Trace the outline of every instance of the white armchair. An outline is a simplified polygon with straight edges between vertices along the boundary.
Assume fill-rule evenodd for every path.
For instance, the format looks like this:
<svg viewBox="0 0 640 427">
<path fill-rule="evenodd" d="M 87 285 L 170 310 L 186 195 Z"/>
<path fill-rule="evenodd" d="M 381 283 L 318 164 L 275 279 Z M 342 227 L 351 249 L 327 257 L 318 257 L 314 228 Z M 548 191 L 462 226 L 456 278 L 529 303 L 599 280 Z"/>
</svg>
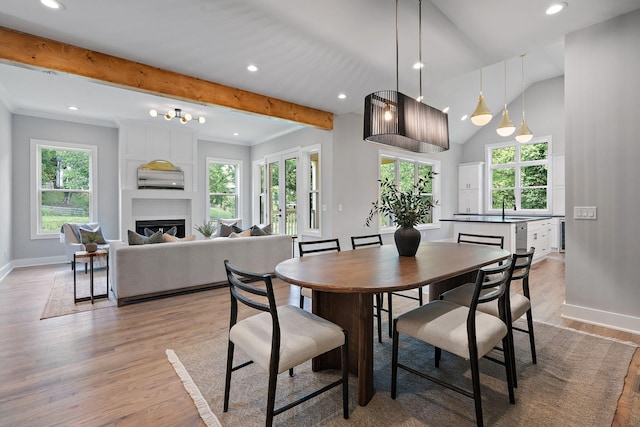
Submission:
<svg viewBox="0 0 640 427">
<path fill-rule="evenodd" d="M 60 242 L 65 243 L 66 256 L 71 265 L 72 271 L 75 267 L 74 262 L 74 253 L 76 252 L 86 250 L 80 239 L 80 234 L 79 229 L 82 228 L 89 230 L 94 230 L 101 225 L 98 223 L 89 223 L 85 224 L 75 223 L 64 223 L 60 231 Z M 88 258 L 81 258 L 75 262 L 84 264 L 86 273 Z M 95 261 L 99 267 L 102 263 L 106 264 L 106 260 L 100 258 Z M 106 244 L 97 245 L 99 249 L 108 249 L 108 239 Z"/>
</svg>

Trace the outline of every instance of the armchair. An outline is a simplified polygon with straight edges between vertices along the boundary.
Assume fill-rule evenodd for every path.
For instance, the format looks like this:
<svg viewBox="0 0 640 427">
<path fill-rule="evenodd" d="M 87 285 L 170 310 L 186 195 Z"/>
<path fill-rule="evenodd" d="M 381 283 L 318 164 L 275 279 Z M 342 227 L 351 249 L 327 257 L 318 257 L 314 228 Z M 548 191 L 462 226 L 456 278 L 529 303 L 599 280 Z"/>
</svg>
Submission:
<svg viewBox="0 0 640 427">
<path fill-rule="evenodd" d="M 75 223 L 64 223 L 61 228 L 60 233 L 60 242 L 65 244 L 66 257 L 71 266 L 71 270 L 75 270 L 75 266 L 73 261 L 75 252 L 85 250 L 84 246 L 81 241 L 80 234 L 80 229 L 90 230 L 94 231 L 100 228 L 100 223 L 89 223 L 85 224 Z M 84 264 L 85 272 L 87 271 L 87 266 L 88 258 L 80 258 L 75 262 Z M 108 249 L 108 245 L 109 241 L 106 239 L 104 244 L 99 244 L 98 249 Z M 107 262 L 102 259 L 95 261 L 100 263 Z"/>
</svg>

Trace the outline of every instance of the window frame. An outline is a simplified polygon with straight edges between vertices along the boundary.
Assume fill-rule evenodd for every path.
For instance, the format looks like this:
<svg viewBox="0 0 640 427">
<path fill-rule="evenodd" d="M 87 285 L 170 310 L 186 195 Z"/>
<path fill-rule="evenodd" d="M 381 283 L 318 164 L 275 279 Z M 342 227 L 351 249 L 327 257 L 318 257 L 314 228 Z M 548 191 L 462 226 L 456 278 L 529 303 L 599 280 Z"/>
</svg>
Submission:
<svg viewBox="0 0 640 427">
<path fill-rule="evenodd" d="M 515 185 L 514 190 L 516 210 L 511 206 L 505 206 L 505 213 L 547 214 L 552 214 L 553 186 L 553 171 L 552 140 L 552 136 L 537 137 L 526 143 L 521 143 L 515 140 L 492 144 L 487 144 L 485 147 L 486 168 L 485 172 L 487 177 L 485 190 L 487 195 L 485 208 L 487 213 L 503 213 L 501 208 L 493 209 L 493 176 L 492 172 L 494 169 L 511 168 L 515 168 Z M 546 209 L 522 209 L 521 202 L 522 189 L 531 187 L 522 187 L 521 183 L 522 173 L 522 168 L 537 165 L 546 165 L 547 169 L 547 179 L 546 186 L 539 186 L 534 188 L 546 188 Z M 523 161 L 520 159 L 521 147 L 529 145 L 539 144 L 540 143 L 547 142 L 547 155 L 545 160 Z M 509 147 L 515 147 L 515 161 L 511 163 L 495 165 L 492 162 L 492 150 Z"/>
<path fill-rule="evenodd" d="M 299 200 L 305 200 L 299 211 L 300 218 L 304 218 L 303 227 L 298 227 L 298 232 L 302 235 L 318 237 L 322 237 L 322 229 L 323 215 L 322 204 L 323 200 L 322 189 L 322 163 L 323 159 L 320 144 L 315 144 L 300 149 L 301 169 L 301 173 L 299 176 Z M 318 221 L 317 228 L 310 228 L 308 222 L 310 215 L 310 211 L 308 203 L 312 193 L 317 193 Z M 318 168 L 317 172 L 318 176 L 317 186 L 317 190 L 313 191 L 311 188 L 310 176 L 311 166 L 311 161 L 310 159 L 312 154 L 318 154 Z"/>
<path fill-rule="evenodd" d="M 440 177 L 441 175 L 441 162 L 433 159 L 420 156 L 419 155 L 401 154 L 394 152 L 379 150 L 378 155 L 377 180 L 380 181 L 381 177 L 381 167 L 383 158 L 394 159 L 395 163 L 395 172 L 396 186 L 398 182 L 399 161 L 409 162 L 414 163 L 414 183 L 418 179 L 417 168 L 417 164 L 426 164 L 430 166 L 435 174 L 432 181 L 432 188 L 431 197 L 435 204 L 440 199 L 441 189 Z M 437 204 L 432 207 L 431 216 L 431 223 L 418 224 L 415 228 L 421 230 L 440 229 L 441 207 Z M 396 225 L 382 226 L 378 220 L 378 229 L 381 234 L 385 234 L 394 233 L 397 228 Z M 380 200 L 380 190 L 378 187 L 378 200 Z"/>
<path fill-rule="evenodd" d="M 72 143 L 68 142 L 37 139 L 30 139 L 30 175 L 33 180 L 30 186 L 31 199 L 30 210 L 30 235 L 31 239 L 49 239 L 60 238 L 60 230 L 44 231 L 41 224 L 42 212 L 42 164 L 41 149 L 48 149 L 66 151 L 81 151 L 88 152 L 90 156 L 89 163 L 89 176 L 88 180 L 89 186 L 88 190 L 78 191 L 89 195 L 89 218 L 88 222 L 98 222 L 98 191 L 97 187 L 98 165 L 98 148 L 96 145 Z"/>
<path fill-rule="evenodd" d="M 205 217 L 209 221 L 217 221 L 218 218 L 211 218 L 211 195 L 221 194 L 219 193 L 210 193 L 210 165 L 212 164 L 235 165 L 237 169 L 236 176 L 236 190 L 235 194 L 236 200 L 236 213 L 235 218 L 241 218 L 243 210 L 242 209 L 243 205 L 242 200 L 242 186 L 241 188 L 242 181 L 243 161 L 236 159 L 229 159 L 214 157 L 206 157 L 205 180 L 206 195 L 205 200 Z M 224 195 L 229 195 L 225 193 Z"/>
</svg>

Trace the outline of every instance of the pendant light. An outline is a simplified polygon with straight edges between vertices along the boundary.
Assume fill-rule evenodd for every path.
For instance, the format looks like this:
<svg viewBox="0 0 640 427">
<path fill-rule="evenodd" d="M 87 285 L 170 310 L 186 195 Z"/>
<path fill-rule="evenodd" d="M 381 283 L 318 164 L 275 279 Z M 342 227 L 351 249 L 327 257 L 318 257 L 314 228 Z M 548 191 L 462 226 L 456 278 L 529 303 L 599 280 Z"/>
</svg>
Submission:
<svg viewBox="0 0 640 427">
<path fill-rule="evenodd" d="M 515 137 L 518 142 L 525 143 L 531 141 L 533 135 L 530 129 L 528 128 L 525 117 L 525 105 L 524 82 L 524 58 L 527 54 L 522 54 L 520 55 L 522 62 L 522 106 L 523 110 L 521 127 Z"/>
<path fill-rule="evenodd" d="M 369 142 L 374 142 L 404 149 L 409 151 L 427 153 L 444 151 L 449 149 L 448 115 L 439 110 L 413 98 L 399 92 L 398 73 L 398 0 L 396 0 L 396 19 L 395 26 L 396 48 L 396 90 L 383 90 L 369 94 L 365 98 L 363 139 Z M 421 28 L 421 0 L 418 0 L 419 8 L 419 25 Z"/>
<path fill-rule="evenodd" d="M 502 119 L 499 125 L 496 130 L 499 135 L 504 137 L 509 136 L 514 132 L 516 128 L 514 124 L 510 119 L 508 114 L 507 105 L 507 62 L 505 59 L 504 64 L 504 108 L 502 112 Z"/>
<path fill-rule="evenodd" d="M 490 122 L 493 116 L 493 115 L 487 106 L 485 102 L 482 90 L 482 67 L 480 70 L 480 93 L 478 98 L 478 102 L 476 108 L 471 116 L 471 121 L 474 125 L 479 126 L 483 126 Z"/>
</svg>

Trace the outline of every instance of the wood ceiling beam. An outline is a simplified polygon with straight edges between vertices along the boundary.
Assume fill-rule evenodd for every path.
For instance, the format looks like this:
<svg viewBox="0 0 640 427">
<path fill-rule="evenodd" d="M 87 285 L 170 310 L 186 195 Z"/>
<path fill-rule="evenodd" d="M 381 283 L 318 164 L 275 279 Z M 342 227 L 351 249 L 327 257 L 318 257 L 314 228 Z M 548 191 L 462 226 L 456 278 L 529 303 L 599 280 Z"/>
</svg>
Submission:
<svg viewBox="0 0 640 427">
<path fill-rule="evenodd" d="M 328 112 L 204 80 L 94 51 L 2 27 L 0 27 L 0 60 L 76 75 L 121 87 L 170 98 L 208 105 L 219 106 L 281 119 L 312 126 L 326 130 L 333 130 L 333 114 Z"/>
</svg>

